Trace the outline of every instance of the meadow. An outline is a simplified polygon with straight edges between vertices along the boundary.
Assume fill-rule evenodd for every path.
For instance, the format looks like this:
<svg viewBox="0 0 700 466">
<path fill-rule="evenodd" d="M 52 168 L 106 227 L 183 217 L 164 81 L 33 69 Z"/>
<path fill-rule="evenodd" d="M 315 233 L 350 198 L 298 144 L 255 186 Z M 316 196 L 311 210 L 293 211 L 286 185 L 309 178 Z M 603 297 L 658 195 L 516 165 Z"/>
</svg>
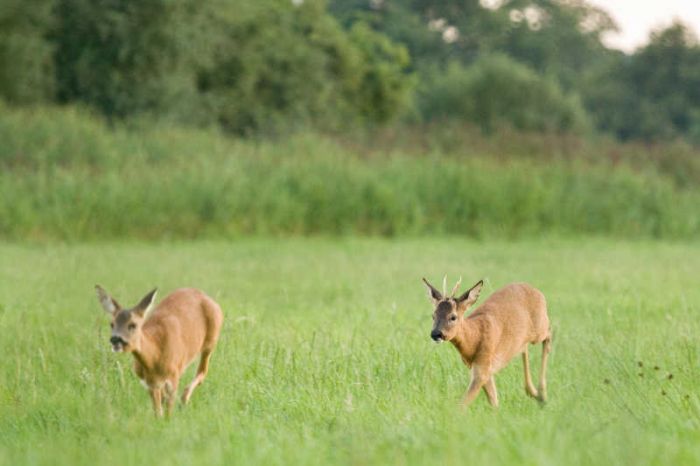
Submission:
<svg viewBox="0 0 700 466">
<path fill-rule="evenodd" d="M 0 249 L 0 464 L 5 465 L 380 464 L 458 464 L 593 465 L 698 464 L 700 460 L 700 400 L 697 390 L 697 369 L 700 361 L 697 272 L 700 268 L 698 245 L 693 242 L 540 239 L 479 241 L 448 237 L 412 239 L 309 238 L 145 243 L 136 241 L 64 244 L 1 243 Z M 510 281 L 528 281 L 546 293 L 555 337 L 549 369 L 549 402 L 543 407 L 524 395 L 521 360 L 517 359 L 496 377 L 502 407 L 493 411 L 482 394 L 466 412 L 457 408 L 469 375 L 451 345 L 435 345 L 429 338 L 432 310 L 420 277 L 439 282 L 445 272 L 452 281 L 463 275 L 465 286 L 485 277 L 483 297 Z M 133 304 L 154 285 L 164 294 L 183 285 L 202 287 L 222 304 L 226 320 L 208 378 L 185 409 L 177 410 L 170 420 L 154 420 L 147 395 L 130 370 L 131 356 L 112 354 L 108 341 L 108 319 L 94 297 L 93 284 L 100 283 L 125 304 Z M 538 362 L 539 347 L 529 353 Z"/>
</svg>

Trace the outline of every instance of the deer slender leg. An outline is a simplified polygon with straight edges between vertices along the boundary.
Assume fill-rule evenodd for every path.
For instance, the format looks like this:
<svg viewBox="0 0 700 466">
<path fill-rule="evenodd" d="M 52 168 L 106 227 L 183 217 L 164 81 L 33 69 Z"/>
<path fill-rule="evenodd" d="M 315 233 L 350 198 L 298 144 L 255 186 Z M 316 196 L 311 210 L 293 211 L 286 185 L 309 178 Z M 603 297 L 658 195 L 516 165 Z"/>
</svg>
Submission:
<svg viewBox="0 0 700 466">
<path fill-rule="evenodd" d="M 525 382 L 525 390 L 528 395 L 534 398 L 538 398 L 538 392 L 534 386 L 531 376 L 529 361 L 528 349 L 526 345 L 524 352 L 522 354 L 523 358 L 523 362 Z"/>
<path fill-rule="evenodd" d="M 492 375 L 484 385 L 483 388 L 488 398 L 489 402 L 492 407 L 497 408 L 499 404 L 497 392 L 495 384 L 494 378 Z"/>
<path fill-rule="evenodd" d="M 548 356 L 551 350 L 551 337 L 547 337 L 542 344 L 542 360 L 540 373 L 539 386 L 539 395 L 538 400 L 541 402 L 546 402 L 547 398 L 546 372 Z"/>
<path fill-rule="evenodd" d="M 152 401 L 155 416 L 160 418 L 163 414 L 163 410 L 162 408 L 161 401 L 162 397 L 161 388 L 150 388 L 149 391 Z"/>
<path fill-rule="evenodd" d="M 463 407 L 467 407 L 475 399 L 478 394 L 480 389 L 484 386 L 490 377 L 490 376 L 487 377 L 476 365 L 472 370 L 472 376 L 471 381 L 469 387 L 466 392 L 461 403 Z"/>
<path fill-rule="evenodd" d="M 166 406 L 166 416 L 170 417 L 176 397 L 179 380 L 176 378 L 166 381 L 164 388 L 164 399 Z"/>
<path fill-rule="evenodd" d="M 211 356 L 212 350 L 204 350 L 201 355 L 200 362 L 195 376 L 191 383 L 187 386 L 182 395 L 181 400 L 183 404 L 187 404 L 189 401 L 195 388 L 203 382 L 206 376 L 208 369 L 209 360 Z"/>
</svg>

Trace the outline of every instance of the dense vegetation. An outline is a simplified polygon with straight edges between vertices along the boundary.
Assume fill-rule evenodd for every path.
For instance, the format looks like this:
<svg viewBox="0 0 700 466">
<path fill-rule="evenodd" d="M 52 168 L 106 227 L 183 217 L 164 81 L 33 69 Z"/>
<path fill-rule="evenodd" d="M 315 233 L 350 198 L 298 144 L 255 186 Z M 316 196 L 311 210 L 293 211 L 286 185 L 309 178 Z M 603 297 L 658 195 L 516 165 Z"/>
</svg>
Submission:
<svg viewBox="0 0 700 466">
<path fill-rule="evenodd" d="M 0 237 L 12 239 L 230 236 L 254 234 L 320 234 L 521 236 L 586 233 L 654 237 L 690 237 L 700 233 L 700 152 L 694 148 L 700 129 L 700 49 L 695 38 L 679 23 L 653 34 L 648 45 L 629 56 L 604 48 L 601 37 L 615 26 L 607 15 L 581 1 L 513 0 L 496 2 L 396 0 L 373 1 L 265 0 L 227 2 L 219 0 L 6 0 L 0 8 L 0 137 Z M 604 132 L 632 142 L 616 143 Z"/>
<path fill-rule="evenodd" d="M 700 136 L 700 48 L 696 38 L 681 22 L 653 33 L 648 44 L 629 56 L 606 48 L 601 38 L 617 26 L 605 12 L 579 0 L 438 0 L 237 0 L 5 0 L 0 9 L 0 97 L 15 105 L 43 103 L 76 103 L 89 106 L 110 119 L 167 119 L 190 125 L 218 125 L 233 134 L 273 134 L 311 127 L 324 131 L 448 118 L 491 129 L 494 124 L 524 129 L 587 134 L 591 128 L 624 139 L 667 140 L 681 137 L 697 143 Z"/>
<path fill-rule="evenodd" d="M 700 197 L 697 152 L 680 144 L 673 153 L 666 148 L 661 159 L 654 151 L 632 146 L 588 144 L 579 140 L 499 133 L 487 138 L 474 131 L 469 135 L 460 127 L 425 131 L 436 140 L 411 140 L 409 135 L 394 135 L 406 145 L 373 136 L 366 142 L 341 143 L 327 137 L 305 134 L 275 142 L 230 139 L 211 131 L 174 129 L 166 126 L 139 131 L 125 128 L 111 128 L 82 112 L 58 110 L 0 112 L 0 237 L 22 239 L 58 238 L 71 240 L 125 237 L 158 238 L 225 237 L 255 234 L 346 234 L 401 235 L 448 234 L 503 237 L 587 233 L 639 237 L 689 237 L 700 233 Z"/>
</svg>

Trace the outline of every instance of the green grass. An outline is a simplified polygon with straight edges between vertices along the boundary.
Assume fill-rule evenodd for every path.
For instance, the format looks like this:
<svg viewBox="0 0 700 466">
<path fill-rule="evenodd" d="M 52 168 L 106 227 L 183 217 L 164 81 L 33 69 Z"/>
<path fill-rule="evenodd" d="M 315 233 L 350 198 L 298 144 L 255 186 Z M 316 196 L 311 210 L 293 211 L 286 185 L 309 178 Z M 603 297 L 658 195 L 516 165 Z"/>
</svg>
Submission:
<svg viewBox="0 0 700 466">
<path fill-rule="evenodd" d="M 610 161 L 603 152 L 597 156 L 561 153 L 560 146 L 548 147 L 546 137 L 530 141 L 505 134 L 504 153 L 474 144 L 473 139 L 457 139 L 453 145 L 420 150 L 356 147 L 310 133 L 275 141 L 232 140 L 210 131 L 187 130 L 180 128 L 112 128 L 80 111 L 59 109 L 9 110 L 0 106 L 0 238 L 18 241 L 56 239 L 72 241 L 132 238 L 149 239 L 227 239 L 244 236 L 346 235 L 399 236 L 465 235 L 470 237 L 531 238 L 546 233 L 567 237 L 588 234 L 641 238 L 692 238 L 700 234 L 700 192 L 696 177 L 684 185 L 667 173 L 676 169 L 684 173 L 695 173 L 670 156 L 663 159 L 672 167 L 662 171 L 652 162 Z M 679 159 L 700 158 L 697 152 L 682 153 Z M 449 141 L 449 133 L 438 138 Z"/>
<path fill-rule="evenodd" d="M 0 245 L 0 465 L 64 465 L 361 464 L 460 464 L 597 465 L 698 464 L 700 460 L 700 400 L 696 386 L 700 359 L 697 272 L 700 268 L 699 245 L 601 240 L 578 241 L 476 242 L 456 239 L 434 240 L 325 239 L 275 241 L 262 239 L 231 242 L 85 244 L 72 246 Z M 492 411 L 482 394 L 466 413 L 456 409 L 469 378 L 454 348 L 430 342 L 431 309 L 419 277 L 425 275 L 438 283 L 445 271 L 453 281 L 463 274 L 466 284 L 486 277 L 485 296 L 507 282 L 527 280 L 547 295 L 555 338 L 549 373 L 550 402 L 543 408 L 523 394 L 521 361 L 516 360 L 496 377 L 502 407 Z M 184 284 L 203 288 L 222 304 L 226 320 L 207 382 L 195 393 L 192 404 L 168 420 L 153 420 L 147 395 L 130 371 L 131 357 L 109 352 L 108 322 L 91 289 L 96 282 L 130 305 L 156 284 L 164 293 Z M 530 354 L 538 362 L 539 347 Z"/>
</svg>

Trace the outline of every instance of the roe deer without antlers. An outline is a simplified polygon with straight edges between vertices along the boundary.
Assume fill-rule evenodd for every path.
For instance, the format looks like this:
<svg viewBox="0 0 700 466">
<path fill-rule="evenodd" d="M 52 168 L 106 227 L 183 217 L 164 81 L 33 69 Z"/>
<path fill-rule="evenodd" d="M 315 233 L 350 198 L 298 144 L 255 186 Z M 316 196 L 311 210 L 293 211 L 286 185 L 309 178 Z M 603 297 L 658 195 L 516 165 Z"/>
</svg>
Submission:
<svg viewBox="0 0 700 466">
<path fill-rule="evenodd" d="M 461 283 L 461 278 L 450 295 L 446 297 L 445 280 L 442 294 L 423 278 L 435 307 L 433 318 L 434 322 L 431 338 L 437 342 L 450 341 L 459 352 L 464 363 L 471 368 L 471 381 L 462 401 L 464 407 L 472 402 L 483 387 L 491 406 L 498 407 L 498 397 L 493 376 L 515 356 L 521 353 L 523 358 L 526 393 L 541 402 L 546 402 L 546 367 L 548 354 L 551 348 L 551 334 L 544 295 L 532 286 L 522 283 L 510 284 L 495 292 L 468 316 L 463 315 L 477 301 L 484 281 L 479 282 L 459 297 L 454 296 Z M 542 360 L 538 390 L 534 387 L 530 373 L 528 354 L 528 344 L 542 343 Z"/>
<path fill-rule="evenodd" d="M 202 383 L 207 373 L 209 361 L 218 339 L 223 319 L 221 308 L 215 301 L 199 290 L 193 289 L 180 289 L 172 292 L 151 311 L 157 289 L 152 290 L 132 309 L 124 309 L 97 284 L 96 289 L 101 306 L 112 316 L 110 342 L 114 352 L 131 352 L 134 357 L 134 372 L 149 391 L 156 416 L 163 416 L 162 400 L 166 403 L 167 414 L 171 414 L 181 375 L 196 357 L 200 355 L 199 367 L 193 380 L 185 389 L 181 398 L 183 405 L 188 402 L 195 388 Z"/>
</svg>

